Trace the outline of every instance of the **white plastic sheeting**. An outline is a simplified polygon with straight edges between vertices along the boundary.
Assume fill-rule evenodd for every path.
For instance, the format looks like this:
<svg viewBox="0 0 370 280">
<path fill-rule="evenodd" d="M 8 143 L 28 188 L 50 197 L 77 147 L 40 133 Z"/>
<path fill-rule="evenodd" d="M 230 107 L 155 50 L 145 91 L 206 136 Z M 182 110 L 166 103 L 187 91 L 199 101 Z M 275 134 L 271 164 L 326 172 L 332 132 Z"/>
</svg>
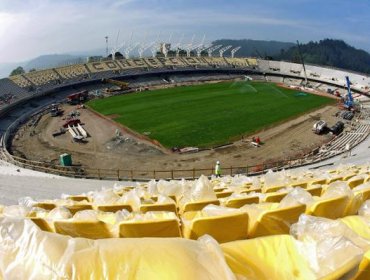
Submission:
<svg viewBox="0 0 370 280">
<path fill-rule="evenodd" d="M 54 279 L 182 279 L 218 279 L 222 280 L 236 279 L 226 263 L 222 252 L 218 244 L 211 237 L 205 237 L 197 241 L 175 238 L 140 238 L 136 239 L 128 238 L 93 240 L 81 238 L 74 238 L 41 231 L 29 220 L 2 218 L 0 222 L 0 278 L 9 279 L 49 280 Z"/>
<path fill-rule="evenodd" d="M 368 200 L 364 202 L 360 208 L 358 212 L 359 215 L 362 216 L 370 218 L 370 200 Z"/>
<path fill-rule="evenodd" d="M 297 187 L 292 190 L 280 201 L 279 208 L 284 208 L 297 205 L 298 204 L 304 204 L 308 206 L 309 206 L 314 203 L 314 200 L 311 194 L 305 190 L 299 187 Z"/>
<path fill-rule="evenodd" d="M 370 249 L 370 242 L 362 238 L 344 224 L 338 220 L 333 220 L 305 215 L 303 214 L 299 219 L 299 221 L 291 227 L 290 233 L 299 241 L 301 241 L 300 246 L 301 253 L 305 255 L 312 269 L 316 272 L 319 277 L 326 275 L 334 271 L 339 267 L 343 266 L 350 262 L 355 261 L 360 262 L 363 254 Z"/>
</svg>

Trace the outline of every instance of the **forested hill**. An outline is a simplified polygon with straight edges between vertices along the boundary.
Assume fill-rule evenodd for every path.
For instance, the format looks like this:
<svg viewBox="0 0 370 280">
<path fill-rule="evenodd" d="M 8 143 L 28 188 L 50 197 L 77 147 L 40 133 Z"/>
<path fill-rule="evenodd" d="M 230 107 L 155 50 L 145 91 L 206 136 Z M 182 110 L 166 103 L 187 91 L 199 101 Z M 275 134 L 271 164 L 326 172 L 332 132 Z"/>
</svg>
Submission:
<svg viewBox="0 0 370 280">
<path fill-rule="evenodd" d="M 301 50 L 305 63 L 307 63 L 330 66 L 340 68 L 351 70 L 364 73 L 370 73 L 370 54 L 363 50 L 357 49 L 349 45 L 341 40 L 325 39 L 318 42 L 311 42 L 301 45 Z M 296 62 L 300 63 L 299 53 L 296 45 L 286 50 L 282 50 L 279 55 L 273 56 L 274 60 L 282 60 Z"/>
<path fill-rule="evenodd" d="M 254 40 L 248 39 L 236 40 L 226 39 L 216 40 L 216 41 L 212 42 L 213 45 L 219 45 L 226 46 L 231 45 L 234 47 L 241 46 L 241 48 L 236 54 L 237 57 L 246 57 L 250 56 L 257 57 L 270 57 L 275 56 L 280 54 L 282 49 L 287 50 L 296 44 L 288 42 L 272 41 Z"/>
</svg>

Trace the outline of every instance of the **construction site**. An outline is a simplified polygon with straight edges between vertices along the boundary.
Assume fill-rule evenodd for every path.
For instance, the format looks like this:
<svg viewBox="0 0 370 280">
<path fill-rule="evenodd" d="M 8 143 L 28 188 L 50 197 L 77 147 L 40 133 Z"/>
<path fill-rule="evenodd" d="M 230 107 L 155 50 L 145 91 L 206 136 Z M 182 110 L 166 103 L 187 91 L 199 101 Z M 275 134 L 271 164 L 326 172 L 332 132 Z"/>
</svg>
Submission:
<svg viewBox="0 0 370 280">
<path fill-rule="evenodd" d="M 334 135 L 319 135 L 312 132 L 312 125 L 322 118 L 331 123 L 335 123 L 337 119 L 335 115 L 338 110 L 335 106 L 327 106 L 311 113 L 258 132 L 258 136 L 265 144 L 259 147 L 251 144 L 252 136 L 248 137 L 227 145 L 214 148 L 201 150 L 195 153 L 176 153 L 152 142 L 110 119 L 88 109 L 83 105 L 72 105 L 85 98 L 82 94 L 75 94 L 68 97 L 66 104 L 56 105 L 42 114 L 34 117 L 20 128 L 13 139 L 12 148 L 12 153 L 16 156 L 39 162 L 46 162 L 57 165 L 61 154 L 67 153 L 72 155 L 73 165 L 91 169 L 130 170 L 142 170 L 142 176 L 149 170 L 185 170 L 211 168 L 216 160 L 220 160 L 224 166 L 256 166 L 264 163 L 291 159 L 303 156 L 318 148 L 332 139 Z"/>
<path fill-rule="evenodd" d="M 242 72 L 238 69 L 230 70 L 199 71 L 195 68 L 185 72 L 170 69 L 166 74 L 162 72 L 145 75 L 140 73 L 124 78 L 112 78 L 104 72 L 93 74 L 100 79 L 91 83 L 80 84 L 51 97 L 55 101 L 47 106 L 41 105 L 43 109 L 18 125 L 14 132 L 8 149 L 14 159 L 26 166 L 39 166 L 43 171 L 55 173 L 56 167 L 60 171 L 60 166 L 73 168 L 63 175 L 74 176 L 76 172 L 83 177 L 106 178 L 165 178 L 196 177 L 202 174 L 212 174 L 214 163 L 220 160 L 225 174 L 259 172 L 268 168 L 280 168 L 316 162 L 344 152 L 346 148 L 340 143 L 350 140 L 352 146 L 360 142 L 369 134 L 369 126 L 361 120 L 368 118 L 366 112 L 358 113 L 353 106 L 361 96 L 355 87 L 354 99 L 348 90 L 350 82 L 343 86 L 339 86 L 324 82 L 289 76 L 296 66 L 281 62 L 275 65 L 273 61 L 259 60 L 258 64 L 260 72 Z M 120 115 L 100 113 L 83 104 L 90 99 L 105 100 L 112 96 L 149 93 L 156 90 L 183 87 L 185 90 L 195 85 L 207 85 L 228 82 L 238 83 L 242 83 L 242 93 L 251 95 L 251 102 L 261 95 L 255 95 L 255 90 L 248 81 L 266 83 L 267 93 L 284 101 L 284 88 L 294 90 L 294 99 L 303 101 L 310 96 L 321 96 L 337 101 L 284 120 L 235 137 L 221 144 L 205 147 L 190 146 L 166 147 L 151 137 L 151 132 L 146 130 L 139 132 L 117 121 Z M 263 74 L 270 69 L 279 69 L 281 74 Z M 68 155 L 67 165 L 62 155 Z M 257 63 L 253 60 L 246 59 L 247 63 Z M 354 74 L 350 79 L 359 79 Z M 317 70 L 314 66 L 310 71 Z"/>
</svg>

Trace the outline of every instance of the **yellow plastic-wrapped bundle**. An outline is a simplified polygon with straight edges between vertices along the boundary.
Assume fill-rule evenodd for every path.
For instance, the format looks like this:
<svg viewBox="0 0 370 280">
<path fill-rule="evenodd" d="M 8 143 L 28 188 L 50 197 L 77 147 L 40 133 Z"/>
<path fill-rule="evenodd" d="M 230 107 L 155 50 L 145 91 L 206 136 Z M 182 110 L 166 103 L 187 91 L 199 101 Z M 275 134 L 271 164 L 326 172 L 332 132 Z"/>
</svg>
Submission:
<svg viewBox="0 0 370 280">
<path fill-rule="evenodd" d="M 190 279 L 235 279 L 233 274 L 230 270 L 216 241 L 208 237 L 195 241 L 177 238 L 140 238 L 136 239 L 130 238 L 93 240 L 81 238 L 74 238 L 41 231 L 30 220 L 3 218 L 0 221 L 0 279 L 35 279 L 39 280 L 48 279 Z"/>
<path fill-rule="evenodd" d="M 271 279 L 317 279 L 316 275 L 303 255 L 299 251 L 296 240 L 292 236 L 286 235 L 276 235 L 267 237 L 248 240 L 230 242 L 221 245 L 225 255 L 228 264 L 239 280 L 240 279 L 268 280 Z"/>
</svg>

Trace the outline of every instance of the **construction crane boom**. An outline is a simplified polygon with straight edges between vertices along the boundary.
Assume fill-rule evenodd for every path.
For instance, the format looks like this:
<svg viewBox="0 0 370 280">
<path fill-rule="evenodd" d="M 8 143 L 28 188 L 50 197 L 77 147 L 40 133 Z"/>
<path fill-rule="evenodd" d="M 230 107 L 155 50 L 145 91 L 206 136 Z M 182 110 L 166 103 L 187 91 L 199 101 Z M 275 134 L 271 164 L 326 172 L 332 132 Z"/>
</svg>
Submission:
<svg viewBox="0 0 370 280">
<path fill-rule="evenodd" d="M 301 52 L 300 44 L 298 40 L 297 41 L 297 45 L 299 54 L 303 68 L 304 72 L 305 80 L 305 85 L 307 86 L 308 83 L 306 70 L 304 61 L 303 56 Z"/>
<path fill-rule="evenodd" d="M 130 89 L 128 85 L 129 85 L 129 83 L 117 80 L 109 79 L 102 79 L 102 82 L 105 83 L 109 83 L 115 85 L 119 87 L 119 89 L 109 89 L 109 88 L 105 91 L 110 92 L 126 90 Z"/>
<path fill-rule="evenodd" d="M 350 108 L 354 107 L 353 106 L 353 98 L 351 90 L 351 84 L 348 76 L 345 77 L 347 86 L 347 93 L 348 91 L 347 97 L 345 103 L 345 107 Z"/>
</svg>

